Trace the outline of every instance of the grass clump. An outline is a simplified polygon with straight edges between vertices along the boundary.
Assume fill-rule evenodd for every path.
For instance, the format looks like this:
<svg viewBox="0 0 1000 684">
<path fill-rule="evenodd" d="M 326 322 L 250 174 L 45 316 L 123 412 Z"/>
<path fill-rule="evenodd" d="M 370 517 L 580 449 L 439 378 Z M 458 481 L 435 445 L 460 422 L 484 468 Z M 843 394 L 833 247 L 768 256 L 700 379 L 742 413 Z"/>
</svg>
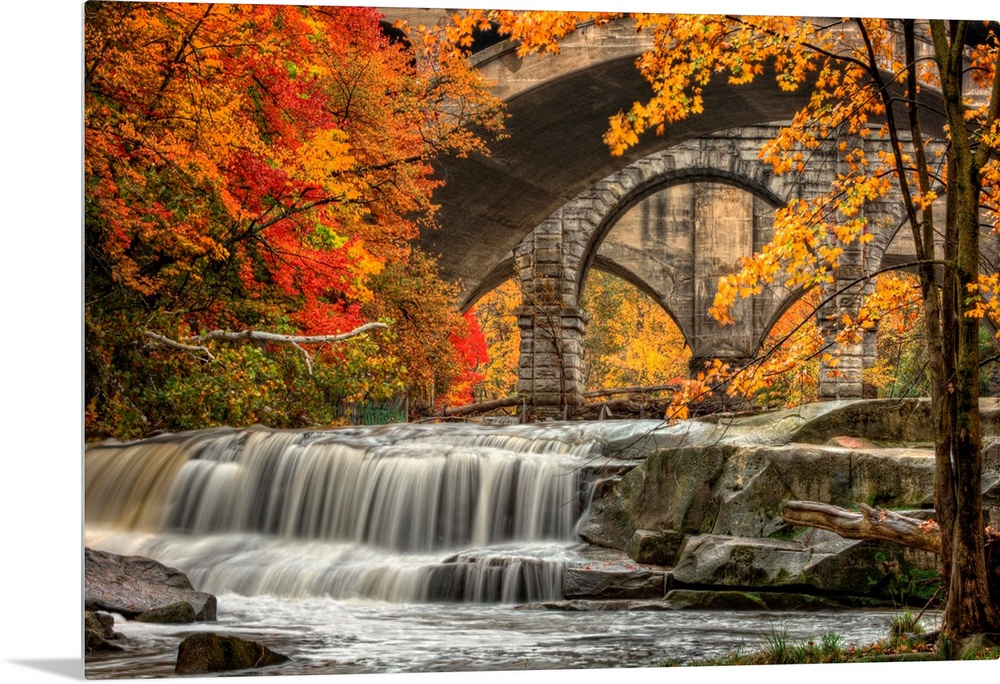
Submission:
<svg viewBox="0 0 1000 684">
<path fill-rule="evenodd" d="M 924 630 L 919 621 L 919 616 L 914 614 L 909 609 L 891 618 L 889 626 L 889 643 L 895 646 L 907 643 L 912 636 L 923 634 Z"/>
<path fill-rule="evenodd" d="M 769 634 L 765 635 L 764 645 L 757 651 L 750 654 L 748 659 L 736 664 L 805 664 L 834 663 L 842 661 L 842 636 L 832 631 L 821 636 L 818 645 L 813 639 L 803 643 L 795 643 L 791 641 L 786 630 L 772 628 Z"/>
</svg>

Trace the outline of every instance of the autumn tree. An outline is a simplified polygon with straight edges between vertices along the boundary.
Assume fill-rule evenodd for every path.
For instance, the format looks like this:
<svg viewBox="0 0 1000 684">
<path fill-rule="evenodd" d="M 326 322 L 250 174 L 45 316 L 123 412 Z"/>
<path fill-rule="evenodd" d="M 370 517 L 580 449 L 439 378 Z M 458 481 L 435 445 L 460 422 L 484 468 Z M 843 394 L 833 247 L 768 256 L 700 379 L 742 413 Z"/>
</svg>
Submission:
<svg viewBox="0 0 1000 684">
<path fill-rule="evenodd" d="M 390 358 L 401 359 L 403 366 L 399 373 L 405 380 L 411 407 L 415 412 L 434 413 L 445 403 L 452 405 L 472 402 L 472 386 L 479 380 L 486 353 L 486 346 L 477 322 L 460 314 L 456 306 L 459 296 L 457 284 L 444 282 L 438 277 L 434 260 L 419 251 L 414 251 L 406 261 L 390 261 L 381 272 L 370 279 L 371 287 L 377 296 L 363 306 L 363 311 L 372 318 L 391 321 L 391 330 L 382 344 Z"/>
<path fill-rule="evenodd" d="M 768 332 L 758 356 L 743 368 L 726 378 L 726 390 L 730 395 L 744 398 L 760 409 L 792 407 L 817 400 L 821 357 L 827 345 L 815 320 L 821 292 L 815 287 L 793 302 Z"/>
<path fill-rule="evenodd" d="M 735 299 L 754 294 L 777 279 L 790 288 L 829 288 L 844 252 L 871 240 L 884 227 L 869 221 L 865 207 L 892 194 L 900 200 L 917 252 L 916 264 L 928 364 L 929 392 L 935 424 L 935 510 L 940 531 L 943 579 L 948 591 L 942 630 L 952 636 L 1000 630 L 1000 604 L 987 585 L 982 507 L 982 457 L 979 407 L 980 327 L 982 319 L 1000 311 L 1000 276 L 981 269 L 980 234 L 984 224 L 995 228 L 1000 212 L 1000 46 L 995 25 L 972 21 L 853 19 L 636 14 L 632 15 L 502 11 L 465 14 L 458 26 L 479 26 L 492 22 L 521 43 L 520 52 L 558 49 L 559 40 L 585 21 L 595 25 L 625 18 L 653 36 L 653 47 L 637 59 L 637 67 L 653 87 L 649 101 L 635 103 L 611 118 L 605 140 L 612 154 L 621 154 L 645 135 L 662 133 L 669 125 L 702 112 L 706 85 L 725 80 L 734 86 L 774 77 L 782 89 L 808 91 L 804 106 L 760 154 L 779 174 L 803 170 L 811 151 L 828 145 L 838 152 L 841 170 L 829 192 L 810 200 L 793 200 L 775 212 L 774 239 L 732 276 L 721 280 L 714 312 L 724 322 Z M 848 315 L 840 340 L 847 343 L 872 323 L 871 309 Z"/>
<path fill-rule="evenodd" d="M 591 316 L 584 342 L 587 371 L 587 390 L 595 390 L 619 387 L 665 385 L 678 378 L 686 377 L 691 353 L 678 326 L 662 308 L 623 279 L 601 271 L 595 271 L 590 274 L 582 299 L 582 308 Z"/>
<path fill-rule="evenodd" d="M 486 342 L 486 354 L 489 361 L 480 368 L 483 378 L 475 387 L 475 401 L 481 402 L 514 396 L 517 392 L 518 366 L 520 351 L 520 332 L 515 311 L 522 301 L 517 280 L 509 279 L 482 297 L 470 310 L 476 319 Z"/>
<path fill-rule="evenodd" d="M 384 353 L 371 357 L 391 320 L 378 321 L 372 281 L 390 264 L 410 260 L 412 238 L 433 224 L 432 192 L 437 186 L 430 163 L 438 155 L 485 151 L 483 135 L 500 129 L 500 109 L 458 51 L 443 50 L 432 34 L 413 34 L 408 42 L 392 42 L 381 32 L 378 12 L 364 8 L 110 2 L 89 2 L 85 7 L 85 372 L 88 425 L 113 432 L 116 412 L 129 412 L 134 420 L 127 433 L 166 427 L 154 415 L 186 392 L 168 387 L 169 379 L 190 378 L 202 388 L 191 400 L 223 402 L 279 382 L 288 386 L 336 379 L 334 369 L 353 369 L 355 379 L 323 394 L 356 395 L 397 386 L 407 359 Z M 292 419 L 280 402 L 267 400 L 254 410 L 202 414 L 204 420 L 288 422 Z M 251 367 L 261 372 L 241 389 L 234 369 Z M 271 352 L 274 362 L 258 361 L 256 348 Z M 366 339 L 341 340 L 359 329 Z M 420 275 L 434 282 L 437 274 L 425 268 Z"/>
</svg>

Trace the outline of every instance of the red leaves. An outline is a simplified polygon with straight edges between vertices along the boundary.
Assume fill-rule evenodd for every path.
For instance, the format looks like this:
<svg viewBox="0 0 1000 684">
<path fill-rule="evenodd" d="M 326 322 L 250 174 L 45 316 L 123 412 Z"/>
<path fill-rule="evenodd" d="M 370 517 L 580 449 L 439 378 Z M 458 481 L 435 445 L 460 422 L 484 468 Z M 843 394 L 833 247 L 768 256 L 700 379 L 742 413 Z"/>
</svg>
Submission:
<svg viewBox="0 0 1000 684">
<path fill-rule="evenodd" d="M 289 334 L 319 335 L 340 333 L 393 308 L 392 301 L 373 306 L 374 298 L 396 296 L 374 288 L 373 279 L 389 262 L 406 263 L 419 225 L 433 222 L 432 192 L 441 182 L 431 177 L 431 160 L 442 151 L 485 150 L 483 138 L 467 129 L 470 122 L 489 132 L 499 130 L 499 107 L 466 60 L 446 60 L 433 53 L 390 44 L 381 31 L 377 10 L 356 7 L 99 2 L 85 7 L 85 159 L 88 322 L 128 319 L 178 339 L 203 329 L 252 329 Z M 382 374 L 406 374 L 399 359 L 435 358 L 455 319 L 454 302 L 434 299 L 435 316 L 448 305 L 449 326 L 414 335 L 412 354 L 395 357 L 371 345 L 365 352 Z M 442 290 L 435 272 L 420 272 L 410 289 L 420 293 Z M 94 357 L 118 358 L 107 349 L 93 349 Z"/>
<path fill-rule="evenodd" d="M 462 317 L 465 324 L 465 330 L 455 330 L 449 336 L 449 341 L 458 353 L 461 364 L 461 371 L 451 390 L 442 400 L 442 404 L 454 406 L 465 405 L 474 402 L 473 389 L 476 384 L 483 380 L 484 374 L 479 371 L 479 367 L 489 362 L 485 337 L 473 312 L 469 311 Z"/>
</svg>

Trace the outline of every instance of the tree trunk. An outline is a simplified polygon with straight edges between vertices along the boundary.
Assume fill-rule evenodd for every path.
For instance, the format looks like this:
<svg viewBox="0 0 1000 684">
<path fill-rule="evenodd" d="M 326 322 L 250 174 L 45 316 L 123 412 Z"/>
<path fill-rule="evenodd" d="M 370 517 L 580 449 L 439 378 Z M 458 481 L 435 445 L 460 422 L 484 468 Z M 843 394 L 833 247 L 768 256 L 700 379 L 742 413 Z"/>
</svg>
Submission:
<svg viewBox="0 0 1000 684">
<path fill-rule="evenodd" d="M 954 348 L 954 371 L 947 388 L 951 409 L 952 435 L 950 455 L 951 479 L 951 501 L 954 513 L 950 543 L 950 573 L 943 629 L 958 636 L 1000 630 L 1000 608 L 991 600 L 986 570 L 985 547 L 982 540 L 982 462 L 979 405 L 979 318 L 969 315 L 968 287 L 978 285 L 979 271 L 979 212 L 981 160 L 974 153 L 966 124 L 963 94 L 965 22 L 932 21 L 931 28 L 946 116 L 949 124 L 947 237 L 956 239 L 953 293 L 943 301 L 944 312 L 958 324 L 948 332 L 957 336 Z"/>
</svg>

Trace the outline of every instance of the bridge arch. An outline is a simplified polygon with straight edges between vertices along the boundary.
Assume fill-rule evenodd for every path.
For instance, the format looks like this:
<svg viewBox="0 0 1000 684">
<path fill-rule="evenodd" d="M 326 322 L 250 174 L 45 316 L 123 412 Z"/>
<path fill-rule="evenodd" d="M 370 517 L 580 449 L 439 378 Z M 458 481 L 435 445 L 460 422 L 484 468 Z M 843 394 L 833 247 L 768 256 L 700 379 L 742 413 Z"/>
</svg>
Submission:
<svg viewBox="0 0 1000 684">
<path fill-rule="evenodd" d="M 652 156 L 736 130 L 773 129 L 773 122 L 788 121 L 808 101 L 809 87 L 783 92 L 770 74 L 763 74 L 751 84 L 732 86 L 723 73 L 706 85 L 704 113 L 667 126 L 662 136 L 647 134 L 622 157 L 611 157 L 601 139 L 611 115 L 651 96 L 651 88 L 635 67 L 635 59 L 649 44 L 649 34 L 637 34 L 626 20 L 604 28 L 585 27 L 560 43 L 560 54 L 518 57 L 512 43 L 504 41 L 477 52 L 472 58 L 482 73 L 494 82 L 493 91 L 506 102 L 509 118 L 508 137 L 492 146 L 492 155 L 440 160 L 435 168 L 447 182 L 435 197 L 441 229 L 422 234 L 418 245 L 438 258 L 444 278 L 462 283 L 465 308 L 514 272 L 527 289 L 523 320 L 547 321 L 548 329 L 565 331 L 558 353 L 573 357 L 573 341 L 586 326 L 578 305 L 583 279 L 598 260 L 624 270 L 633 270 L 600 250 L 615 221 L 595 233 L 602 212 L 574 201 L 594 191 L 594 185 L 618 173 L 621 194 L 637 188 L 629 179 Z M 782 201 L 821 189 L 836 166 L 836 150 L 820 150 L 811 158 L 804 178 L 770 177 L 755 155 L 760 146 L 748 145 L 753 157 L 719 148 L 720 159 L 689 160 L 673 168 L 679 180 L 685 167 L 693 177 L 709 168 L 715 181 L 729 173 L 732 186 L 750 189 L 749 178 Z M 846 255 L 844 280 L 874 269 L 874 262 L 892 251 L 887 243 Z M 534 378 L 550 379 L 556 371 L 541 364 L 527 373 Z M 581 244 L 572 234 L 587 227 L 594 241 Z M 543 400 L 563 404 L 566 395 L 549 393 Z M 760 314 L 760 330 L 774 317 Z M 532 354 L 549 344 L 540 338 Z M 573 385 L 571 364 L 564 369 Z M 568 387 L 564 379 L 549 386 Z M 410 13 L 434 10 L 393 10 Z M 772 314 L 784 305 L 770 306 Z M 420 23 L 434 23 L 427 15 Z"/>
<path fill-rule="evenodd" d="M 501 263 L 506 278 L 512 264 L 521 279 L 526 306 L 521 335 L 532 341 L 532 321 L 544 317 L 550 335 L 567 344 L 556 355 L 582 368 L 582 359 L 573 360 L 587 323 L 579 304 L 588 271 L 595 266 L 624 276 L 654 298 L 675 319 L 692 351 L 692 366 L 720 357 L 736 363 L 756 357 L 774 324 L 804 292 L 791 292 L 779 283 L 759 295 L 736 303 L 736 326 L 721 326 L 708 315 L 719 277 L 737 268 L 740 259 L 757 251 L 772 238 L 772 212 L 792 198 L 806 199 L 829 188 L 839 169 L 834 152 L 814 154 L 804 173 L 778 176 L 757 156 L 762 143 L 775 135 L 778 123 L 723 131 L 684 142 L 646 157 L 597 181 L 552 213 L 514 248 L 514 258 Z M 622 220 L 645 202 L 666 192 L 705 184 L 730 189 L 754 202 L 742 225 L 724 224 L 739 212 L 720 211 L 705 217 L 689 215 L 689 234 L 705 236 L 705 242 L 682 247 L 688 261 L 680 263 L 676 254 L 659 257 L 654 277 L 623 255 L 608 249 Z M 899 243 L 902 212 L 898 199 L 886 198 L 869 204 L 865 211 L 877 229 L 875 240 L 868 244 L 855 243 L 846 249 L 831 285 L 824 288 L 824 308 L 816 315 L 824 336 L 831 341 L 838 334 L 842 313 L 856 311 L 866 287 L 865 278 L 883 266 L 892 245 Z M 840 355 L 838 373 L 821 375 L 820 389 L 823 399 L 863 395 L 862 368 L 875 358 L 874 332 Z M 526 369 L 522 391 L 530 396 L 537 371 L 538 351 L 547 345 L 528 343 Z M 656 251 L 656 246 L 642 245 L 631 252 L 646 259 Z M 572 368 L 559 388 L 574 387 Z M 557 374 L 551 367 L 540 368 L 543 376 Z"/>
<path fill-rule="evenodd" d="M 618 199 L 601 218 L 590 237 L 585 249 L 585 256 L 578 275 L 577 292 L 581 292 L 590 267 L 604 240 L 626 214 L 644 200 L 663 190 L 682 185 L 702 182 L 723 184 L 745 191 L 762 200 L 774 209 L 785 203 L 772 189 L 755 178 L 731 170 L 704 166 L 670 169 L 645 179 Z"/>
<path fill-rule="evenodd" d="M 649 284 L 647 280 L 637 273 L 613 260 L 596 255 L 592 264 L 592 268 L 617 277 L 627 282 L 648 297 L 661 309 L 666 313 L 679 329 L 687 342 L 687 335 L 676 314 L 670 304 L 655 287 Z M 579 293 L 582 300 L 583 288 Z"/>
</svg>

